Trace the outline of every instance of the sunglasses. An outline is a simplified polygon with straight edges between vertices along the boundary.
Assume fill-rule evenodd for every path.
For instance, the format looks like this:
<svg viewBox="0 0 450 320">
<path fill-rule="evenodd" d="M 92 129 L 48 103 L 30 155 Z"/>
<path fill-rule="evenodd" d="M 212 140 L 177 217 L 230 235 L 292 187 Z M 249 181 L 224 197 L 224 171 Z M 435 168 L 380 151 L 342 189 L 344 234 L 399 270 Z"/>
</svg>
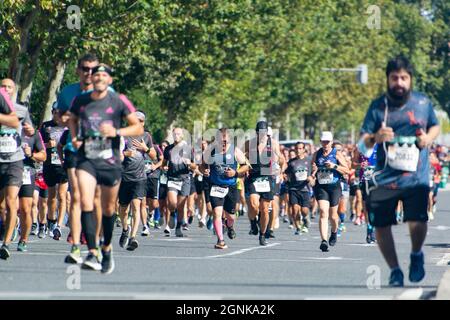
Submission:
<svg viewBox="0 0 450 320">
<path fill-rule="evenodd" d="M 95 68 L 91 68 L 86 66 L 81 66 L 80 69 L 84 72 L 89 72 Z"/>
</svg>

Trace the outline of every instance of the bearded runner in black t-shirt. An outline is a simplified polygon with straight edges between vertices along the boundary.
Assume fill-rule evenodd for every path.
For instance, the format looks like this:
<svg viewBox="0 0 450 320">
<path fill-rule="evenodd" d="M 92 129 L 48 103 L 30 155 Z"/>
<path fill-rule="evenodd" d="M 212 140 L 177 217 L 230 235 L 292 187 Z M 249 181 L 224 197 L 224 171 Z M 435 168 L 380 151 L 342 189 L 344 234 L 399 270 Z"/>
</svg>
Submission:
<svg viewBox="0 0 450 320">
<path fill-rule="evenodd" d="M 139 245 L 136 239 L 141 217 L 144 225 L 147 223 L 147 214 L 143 218 L 141 211 L 143 202 L 145 204 L 147 175 L 145 171 L 145 155 L 151 154 L 151 157 L 156 158 L 156 153 L 153 148 L 150 135 L 145 131 L 144 134 L 140 136 L 129 137 L 125 138 L 125 149 L 123 153 L 124 157 L 122 164 L 123 168 L 122 177 L 122 181 L 119 190 L 119 202 L 120 206 L 119 213 L 123 228 L 122 234 L 119 241 L 119 245 L 130 251 L 134 251 Z M 145 120 L 145 114 L 139 110 L 136 115 L 143 129 Z M 132 215 L 131 234 L 128 225 L 128 211 L 131 203 Z"/>
<path fill-rule="evenodd" d="M 0 88 L 0 189 L 6 188 L 6 203 L 8 219 L 4 222 L 6 225 L 3 245 L 0 249 L 0 258 L 5 260 L 10 257 L 9 246 L 17 218 L 17 197 L 21 183 L 23 167 L 22 160 L 11 162 L 9 157 L 17 152 L 18 148 L 16 137 L 20 122 L 14 110 L 14 108 L 9 96 L 3 88 Z"/>
<path fill-rule="evenodd" d="M 70 127 L 73 143 L 78 149 L 77 171 L 76 171 L 81 194 L 82 226 L 88 243 L 89 253 L 82 266 L 86 269 L 101 271 L 108 274 L 114 270 L 114 264 L 111 241 L 114 225 L 114 214 L 121 176 L 120 136 L 137 136 L 142 135 L 144 131 L 135 114 L 135 109 L 131 102 L 124 96 L 108 91 L 108 86 L 112 83 L 111 70 L 107 65 L 101 64 L 93 69 L 92 74 L 94 85 L 94 91 L 76 97 L 71 108 Z M 96 231 L 95 218 L 93 213 L 95 189 L 98 183 L 101 187 L 103 215 L 102 221 L 104 240 L 102 248 L 102 254 L 103 258 L 100 265 L 96 243 Z M 123 119 L 128 122 L 128 126 L 120 130 Z"/>
<path fill-rule="evenodd" d="M 183 218 L 184 208 L 191 189 L 190 184 L 191 181 L 189 176 L 190 170 L 194 170 L 198 167 L 192 162 L 193 158 L 192 150 L 188 143 L 183 140 L 183 132 L 181 128 L 174 128 L 173 133 L 174 143 L 168 146 L 164 151 L 164 156 L 163 167 L 168 165 L 168 170 L 167 174 L 168 180 L 168 205 L 171 216 L 171 220 L 174 219 L 175 214 L 175 210 L 177 210 L 177 221 L 175 233 L 177 237 L 182 237 L 184 236 L 181 230 Z"/>
</svg>

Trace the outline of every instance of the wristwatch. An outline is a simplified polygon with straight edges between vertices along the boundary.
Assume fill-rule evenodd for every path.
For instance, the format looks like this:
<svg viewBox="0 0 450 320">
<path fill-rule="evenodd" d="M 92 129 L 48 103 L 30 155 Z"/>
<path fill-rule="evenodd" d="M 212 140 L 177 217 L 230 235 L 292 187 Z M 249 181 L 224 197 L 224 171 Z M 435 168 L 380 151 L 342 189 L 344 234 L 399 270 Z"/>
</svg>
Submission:
<svg viewBox="0 0 450 320">
<path fill-rule="evenodd" d="M 334 169 L 338 169 L 338 166 L 339 165 L 335 164 Z"/>
</svg>

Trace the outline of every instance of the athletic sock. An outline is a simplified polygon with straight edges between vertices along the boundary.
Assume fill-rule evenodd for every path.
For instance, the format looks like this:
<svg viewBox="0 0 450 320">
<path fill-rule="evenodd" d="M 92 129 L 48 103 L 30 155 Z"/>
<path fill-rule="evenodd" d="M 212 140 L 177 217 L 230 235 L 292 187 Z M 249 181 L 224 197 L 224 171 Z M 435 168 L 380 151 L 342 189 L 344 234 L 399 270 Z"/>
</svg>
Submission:
<svg viewBox="0 0 450 320">
<path fill-rule="evenodd" d="M 154 221 L 159 221 L 160 219 L 160 212 L 159 208 L 155 208 L 154 213 Z"/>
<path fill-rule="evenodd" d="M 110 216 L 110 217 L 103 215 L 102 218 L 103 233 L 104 237 L 103 245 L 105 246 L 109 246 L 111 243 L 111 241 L 113 233 L 114 228 L 115 218 L 114 216 Z"/>
<path fill-rule="evenodd" d="M 81 214 L 82 231 L 84 232 L 88 247 L 89 250 L 95 249 L 97 248 L 96 239 L 96 223 L 93 211 L 83 211 Z"/>
<path fill-rule="evenodd" d="M 341 223 L 344 223 L 345 219 L 345 213 L 339 213 L 339 218 Z"/>
</svg>

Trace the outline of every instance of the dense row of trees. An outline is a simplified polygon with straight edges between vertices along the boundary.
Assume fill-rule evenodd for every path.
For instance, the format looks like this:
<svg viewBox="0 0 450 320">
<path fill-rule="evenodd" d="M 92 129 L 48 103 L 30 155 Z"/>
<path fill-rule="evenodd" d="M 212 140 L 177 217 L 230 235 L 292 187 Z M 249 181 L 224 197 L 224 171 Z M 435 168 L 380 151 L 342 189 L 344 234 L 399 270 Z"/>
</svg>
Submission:
<svg viewBox="0 0 450 320">
<path fill-rule="evenodd" d="M 191 130 L 194 120 L 201 120 L 205 127 L 213 127 L 220 123 L 231 127 L 250 128 L 263 113 L 280 130 L 283 137 L 314 136 L 318 129 L 325 126 L 343 134 L 358 129 L 370 100 L 383 91 L 385 86 L 384 68 L 388 58 L 401 52 L 411 58 L 416 67 L 415 88 L 427 93 L 438 107 L 450 114 L 449 64 L 450 4 L 445 0 L 377 1 L 381 20 L 380 29 L 368 27 L 368 20 L 375 18 L 366 12 L 372 1 L 294 0 L 267 1 L 263 0 L 171 0 L 71 1 L 69 5 L 78 5 L 81 12 L 79 29 L 73 27 L 77 17 L 68 15 L 68 4 L 53 0 L 3 0 L 0 5 L 0 76 L 11 76 L 20 87 L 18 100 L 28 102 L 37 118 L 46 117 L 59 89 L 66 84 L 76 81 L 74 69 L 77 57 L 87 51 L 94 51 L 106 62 L 115 67 L 117 74 L 114 85 L 117 90 L 126 93 L 135 104 L 149 113 L 148 126 L 157 138 L 162 139 L 169 126 L 179 124 Z M 322 68 L 354 67 L 361 62 L 369 66 L 369 84 L 363 85 L 356 82 L 354 74 L 323 72 Z"/>
</svg>

